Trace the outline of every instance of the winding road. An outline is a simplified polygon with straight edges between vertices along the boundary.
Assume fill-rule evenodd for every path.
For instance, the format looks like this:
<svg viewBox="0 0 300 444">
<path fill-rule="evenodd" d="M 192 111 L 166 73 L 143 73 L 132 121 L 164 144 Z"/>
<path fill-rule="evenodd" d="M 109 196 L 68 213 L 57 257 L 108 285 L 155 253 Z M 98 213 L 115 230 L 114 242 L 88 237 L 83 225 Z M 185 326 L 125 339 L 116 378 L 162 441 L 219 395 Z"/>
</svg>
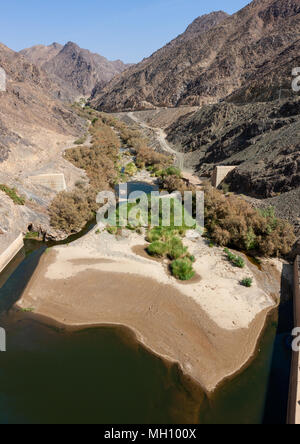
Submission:
<svg viewBox="0 0 300 444">
<path fill-rule="evenodd" d="M 189 171 L 185 169 L 184 165 L 185 163 L 185 157 L 184 153 L 179 152 L 173 149 L 167 141 L 167 136 L 165 132 L 162 128 L 155 128 L 148 125 L 142 120 L 133 112 L 127 113 L 128 117 L 132 119 L 135 122 L 141 127 L 150 130 L 154 132 L 159 143 L 163 151 L 176 157 L 176 166 L 182 171 L 182 175 L 184 179 L 188 180 L 193 185 L 197 186 L 201 185 L 201 179 L 197 176 Z"/>
</svg>

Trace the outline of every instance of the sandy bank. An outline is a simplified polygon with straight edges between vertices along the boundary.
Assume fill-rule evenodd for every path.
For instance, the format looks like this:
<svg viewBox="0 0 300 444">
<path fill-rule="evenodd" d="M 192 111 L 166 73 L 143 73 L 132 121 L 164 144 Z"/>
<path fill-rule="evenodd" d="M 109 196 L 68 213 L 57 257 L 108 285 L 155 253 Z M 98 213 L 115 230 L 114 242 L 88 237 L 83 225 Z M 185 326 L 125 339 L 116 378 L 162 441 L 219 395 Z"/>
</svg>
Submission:
<svg viewBox="0 0 300 444">
<path fill-rule="evenodd" d="M 274 305 L 274 300 L 279 293 L 280 275 L 274 263 L 274 270 L 262 281 L 262 273 L 249 264 L 245 270 L 237 270 L 227 262 L 221 249 L 208 247 L 203 239 L 185 241 L 197 259 L 195 267 L 201 279 L 190 285 L 182 285 L 166 273 L 165 265 L 136 255 L 131 249 L 135 246 L 144 244 L 144 237 L 133 234 L 118 239 L 105 233 L 98 235 L 94 232 L 68 246 L 56 247 L 44 255 L 19 303 L 21 307 L 33 307 L 36 313 L 49 317 L 68 325 L 121 324 L 134 330 L 139 340 L 156 353 L 173 361 L 179 362 L 184 371 L 199 382 L 205 390 L 213 390 L 220 381 L 234 373 L 244 365 L 253 354 L 267 314 Z M 240 287 L 239 280 L 249 275 L 254 277 L 255 283 L 251 289 Z"/>
</svg>

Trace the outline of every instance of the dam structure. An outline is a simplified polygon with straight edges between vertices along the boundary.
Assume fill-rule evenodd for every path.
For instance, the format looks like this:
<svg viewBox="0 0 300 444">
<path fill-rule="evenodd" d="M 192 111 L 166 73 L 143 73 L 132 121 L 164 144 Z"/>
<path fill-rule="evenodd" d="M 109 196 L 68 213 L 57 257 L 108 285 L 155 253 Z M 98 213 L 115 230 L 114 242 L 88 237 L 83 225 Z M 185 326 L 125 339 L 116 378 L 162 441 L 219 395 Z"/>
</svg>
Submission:
<svg viewBox="0 0 300 444">
<path fill-rule="evenodd" d="M 300 351 L 293 350 L 292 362 L 291 366 L 290 385 L 289 393 L 288 414 L 287 422 L 291 425 L 300 425 Z M 294 328 L 299 329 L 298 336 L 299 338 L 300 326 L 300 256 L 297 254 L 294 264 Z M 298 341 L 299 346 L 300 341 Z"/>
<path fill-rule="evenodd" d="M 37 175 L 29 176 L 29 180 L 33 183 L 50 189 L 58 193 L 67 189 L 64 173 L 49 173 L 47 174 L 41 174 Z"/>
<path fill-rule="evenodd" d="M 0 244 L 0 274 L 11 261 L 19 252 L 24 246 L 23 237 L 22 233 L 16 234 L 18 233 L 8 233 L 0 235 L 0 239 L 1 243 Z"/>
<path fill-rule="evenodd" d="M 212 186 L 216 188 L 220 187 L 219 186 L 227 176 L 230 172 L 237 168 L 237 166 L 217 166 L 214 170 L 212 175 L 211 182 Z"/>
</svg>

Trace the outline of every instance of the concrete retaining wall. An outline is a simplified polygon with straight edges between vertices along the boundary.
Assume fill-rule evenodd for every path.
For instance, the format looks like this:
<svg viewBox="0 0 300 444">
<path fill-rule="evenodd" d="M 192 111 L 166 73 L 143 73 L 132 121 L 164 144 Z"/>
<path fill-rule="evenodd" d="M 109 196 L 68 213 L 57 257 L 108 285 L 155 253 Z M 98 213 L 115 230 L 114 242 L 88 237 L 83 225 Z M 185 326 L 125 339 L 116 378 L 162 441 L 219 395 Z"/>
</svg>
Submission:
<svg viewBox="0 0 300 444">
<path fill-rule="evenodd" d="M 287 423 L 293 425 L 300 424 L 300 352 L 293 352 L 291 368 L 290 384 Z M 300 327 L 300 256 L 297 256 L 294 265 L 294 327 Z"/>
<path fill-rule="evenodd" d="M 24 245 L 22 232 L 16 238 L 12 240 L 12 242 L 2 251 L 4 252 L 0 252 L 0 274 L 4 269 L 23 247 Z"/>
<path fill-rule="evenodd" d="M 227 176 L 230 172 L 234 170 L 238 166 L 217 166 L 214 170 L 211 181 L 212 186 L 216 187 L 216 189 Z"/>
<path fill-rule="evenodd" d="M 59 173 L 55 174 L 44 174 L 32 176 L 29 177 L 30 181 L 36 184 L 43 186 L 52 190 L 56 192 L 60 192 L 66 190 L 66 184 L 65 177 L 63 173 Z"/>
</svg>

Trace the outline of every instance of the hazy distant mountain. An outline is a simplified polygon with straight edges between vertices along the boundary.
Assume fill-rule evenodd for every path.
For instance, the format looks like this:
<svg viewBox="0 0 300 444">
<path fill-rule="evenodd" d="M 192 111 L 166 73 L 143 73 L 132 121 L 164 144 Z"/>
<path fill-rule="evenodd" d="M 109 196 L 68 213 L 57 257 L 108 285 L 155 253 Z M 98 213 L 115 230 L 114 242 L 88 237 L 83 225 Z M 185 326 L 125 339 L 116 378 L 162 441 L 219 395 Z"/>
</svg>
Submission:
<svg viewBox="0 0 300 444">
<path fill-rule="evenodd" d="M 30 48 L 24 49 L 20 51 L 20 54 L 27 58 L 33 63 L 39 67 L 42 67 L 43 64 L 48 61 L 52 58 L 56 56 L 63 48 L 63 45 L 62 45 L 58 43 L 54 43 L 48 46 L 40 45 L 38 45 L 34 46 Z"/>
<path fill-rule="evenodd" d="M 298 46 L 300 31 L 300 0 L 256 0 L 231 17 L 221 12 L 198 18 L 187 29 L 183 34 L 149 57 L 114 79 L 92 99 L 92 105 L 100 109 L 110 111 L 129 109 L 141 109 L 159 106 L 201 105 L 208 103 L 215 103 L 229 95 L 238 92 L 232 100 L 253 100 L 278 97 L 282 81 L 286 79 L 285 84 L 291 81 L 291 73 L 295 62 L 299 56 Z M 289 86 L 287 94 L 293 94 Z"/>
<path fill-rule="evenodd" d="M 73 95 L 74 97 L 79 96 L 89 96 L 96 84 L 100 83 L 103 86 L 115 76 L 123 71 L 129 66 L 119 60 L 115 61 L 109 61 L 104 57 L 81 48 L 73 42 L 68 42 L 65 46 L 55 43 L 49 46 L 38 45 L 21 51 L 21 54 L 46 71 L 51 78 L 61 87 L 61 96 Z"/>
</svg>

